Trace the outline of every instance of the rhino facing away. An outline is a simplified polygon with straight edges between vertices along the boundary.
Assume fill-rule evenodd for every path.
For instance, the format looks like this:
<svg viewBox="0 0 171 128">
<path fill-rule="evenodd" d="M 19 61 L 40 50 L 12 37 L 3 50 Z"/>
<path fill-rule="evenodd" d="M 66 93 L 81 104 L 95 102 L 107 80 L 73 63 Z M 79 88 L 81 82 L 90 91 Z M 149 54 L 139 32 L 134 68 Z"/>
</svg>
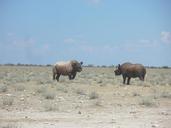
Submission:
<svg viewBox="0 0 171 128">
<path fill-rule="evenodd" d="M 140 80 L 144 81 L 145 76 L 146 72 L 146 71 L 145 67 L 141 64 L 124 63 L 121 65 L 119 64 L 117 69 L 113 72 L 115 72 L 115 75 L 122 75 L 123 77 L 123 83 L 124 85 L 127 77 L 127 83 L 129 86 L 130 82 L 130 79 L 133 78 L 139 77 Z"/>
<path fill-rule="evenodd" d="M 75 60 L 70 60 L 72 61 L 62 62 L 58 62 L 54 65 L 52 70 L 53 74 L 53 80 L 57 79 L 55 80 L 59 81 L 60 74 L 61 75 L 67 76 L 69 77 L 69 81 L 70 80 L 74 79 L 77 73 L 77 72 L 81 72 L 82 70 L 82 66 L 83 62 L 79 62 Z"/>
</svg>

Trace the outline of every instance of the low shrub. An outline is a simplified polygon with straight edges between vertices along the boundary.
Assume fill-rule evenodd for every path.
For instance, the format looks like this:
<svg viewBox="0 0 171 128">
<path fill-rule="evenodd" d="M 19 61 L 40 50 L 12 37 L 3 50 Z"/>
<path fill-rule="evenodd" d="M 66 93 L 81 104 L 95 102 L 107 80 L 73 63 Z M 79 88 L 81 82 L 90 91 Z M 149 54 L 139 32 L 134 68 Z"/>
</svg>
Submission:
<svg viewBox="0 0 171 128">
<path fill-rule="evenodd" d="M 46 99 L 54 99 L 55 97 L 55 92 L 53 90 L 49 90 L 49 89 L 45 91 L 43 95 L 45 98 Z"/>
<path fill-rule="evenodd" d="M 171 93 L 167 92 L 162 92 L 161 96 L 159 97 L 166 98 L 171 98 Z"/>
<path fill-rule="evenodd" d="M 156 106 L 155 101 L 154 103 L 154 99 L 151 98 L 153 97 L 142 97 L 141 102 L 140 100 L 139 105 L 141 105 L 149 107 Z"/>
<path fill-rule="evenodd" d="M 3 99 L 2 103 L 3 101 L 3 105 L 7 106 L 11 106 L 13 104 L 14 98 L 10 96 L 4 96 Z"/>
<path fill-rule="evenodd" d="M 21 84 L 15 86 L 16 91 L 24 91 L 25 90 L 25 86 Z"/>
<path fill-rule="evenodd" d="M 5 85 L 0 85 L 0 93 L 3 92 L 7 92 L 7 86 Z"/>
<path fill-rule="evenodd" d="M 86 93 L 81 89 L 77 89 L 76 92 L 77 94 L 82 95 L 86 95 Z"/>
<path fill-rule="evenodd" d="M 99 98 L 99 95 L 95 92 L 91 92 L 89 95 L 89 99 L 95 99 Z"/>
<path fill-rule="evenodd" d="M 44 104 L 45 111 L 58 111 L 59 109 L 59 107 L 57 106 L 58 105 L 51 102 L 49 102 Z"/>
</svg>

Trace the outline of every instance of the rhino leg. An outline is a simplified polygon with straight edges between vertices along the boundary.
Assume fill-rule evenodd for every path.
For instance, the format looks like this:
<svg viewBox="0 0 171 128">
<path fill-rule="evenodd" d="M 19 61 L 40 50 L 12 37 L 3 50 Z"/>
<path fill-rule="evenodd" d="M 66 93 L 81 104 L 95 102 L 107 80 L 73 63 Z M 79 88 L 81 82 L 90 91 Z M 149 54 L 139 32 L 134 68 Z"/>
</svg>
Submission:
<svg viewBox="0 0 171 128">
<path fill-rule="evenodd" d="M 130 83 L 130 81 L 131 77 L 128 77 L 127 81 L 127 85 L 131 84 Z"/>
<path fill-rule="evenodd" d="M 143 81 L 144 81 L 144 79 L 145 75 L 143 74 L 142 73 L 139 77 L 140 80 Z"/>
<path fill-rule="evenodd" d="M 72 79 L 74 79 L 76 75 L 76 73 L 73 73 L 72 75 Z"/>
<path fill-rule="evenodd" d="M 53 74 L 53 80 L 55 80 L 55 78 L 56 74 L 54 72 Z"/>
<path fill-rule="evenodd" d="M 125 84 L 126 78 L 125 74 L 124 76 L 123 74 L 123 84 Z"/>
<path fill-rule="evenodd" d="M 68 75 L 70 81 L 72 79 L 72 75 L 70 75 L 72 74 Z"/>
<path fill-rule="evenodd" d="M 144 73 L 143 76 L 143 80 L 144 82 L 145 75 Z"/>
<path fill-rule="evenodd" d="M 58 73 L 56 77 L 56 80 L 59 81 L 60 74 Z"/>
<path fill-rule="evenodd" d="M 76 74 L 77 73 L 73 73 L 68 75 L 69 79 L 69 80 L 73 80 L 75 78 Z"/>
<path fill-rule="evenodd" d="M 53 73 L 53 80 L 55 80 L 56 74 L 57 74 L 56 69 L 54 66 L 52 71 Z"/>
<path fill-rule="evenodd" d="M 138 78 L 142 81 L 144 81 L 144 77 L 142 76 L 141 76 Z"/>
</svg>

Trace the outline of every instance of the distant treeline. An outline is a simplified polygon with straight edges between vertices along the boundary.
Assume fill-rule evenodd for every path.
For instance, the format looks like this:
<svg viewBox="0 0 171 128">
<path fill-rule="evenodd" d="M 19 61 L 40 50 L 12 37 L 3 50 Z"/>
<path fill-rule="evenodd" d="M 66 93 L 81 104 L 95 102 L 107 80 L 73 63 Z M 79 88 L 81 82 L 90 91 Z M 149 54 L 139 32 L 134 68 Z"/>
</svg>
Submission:
<svg viewBox="0 0 171 128">
<path fill-rule="evenodd" d="M 159 67 L 155 66 L 146 66 L 146 68 L 159 69 L 161 68 L 166 69 L 170 69 L 171 67 L 167 66 L 163 66 Z"/>
<path fill-rule="evenodd" d="M 99 66 L 97 65 L 98 66 L 90 64 L 88 65 L 83 66 L 86 67 L 100 67 L 105 68 L 116 67 L 118 66 L 112 65 L 108 66 L 104 65 Z M 158 66 L 144 66 L 147 68 L 157 69 L 162 68 L 167 69 L 171 68 L 171 67 L 167 66 L 163 66 L 159 67 L 160 66 L 156 67 Z"/>
<path fill-rule="evenodd" d="M 47 67 L 54 66 L 52 64 L 48 64 L 44 65 L 40 64 L 22 64 L 20 63 L 16 64 L 9 63 L 5 64 L 0 64 L 0 66 L 32 66 L 43 67 Z M 112 65 L 109 66 L 105 65 L 97 65 L 89 64 L 87 65 L 83 65 L 83 67 L 94 67 L 109 68 L 116 67 L 118 66 Z M 146 68 L 159 69 L 161 68 L 166 69 L 170 69 L 171 67 L 167 66 L 159 66 L 161 67 L 155 66 L 145 66 Z"/>
<path fill-rule="evenodd" d="M 50 64 L 43 65 L 39 64 L 22 64 L 20 63 L 16 64 L 8 63 L 6 64 L 0 64 L 0 66 L 37 66 L 38 67 L 43 66 L 41 67 L 46 66 L 53 66 Z"/>
</svg>

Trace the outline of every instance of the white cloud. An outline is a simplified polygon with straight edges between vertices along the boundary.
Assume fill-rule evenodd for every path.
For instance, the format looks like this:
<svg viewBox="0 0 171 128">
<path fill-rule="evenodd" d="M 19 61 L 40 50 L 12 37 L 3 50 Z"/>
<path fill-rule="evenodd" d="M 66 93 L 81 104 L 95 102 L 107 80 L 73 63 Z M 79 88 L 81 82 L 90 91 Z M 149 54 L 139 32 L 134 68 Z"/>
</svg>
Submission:
<svg viewBox="0 0 171 128">
<path fill-rule="evenodd" d="M 70 44 L 78 44 L 76 45 L 81 44 L 85 44 L 90 43 L 80 37 L 69 37 L 71 38 L 66 38 L 62 41 L 65 43 Z"/>
<path fill-rule="evenodd" d="M 93 4 L 98 4 L 103 0 L 86 0 Z"/>
<path fill-rule="evenodd" d="M 160 36 L 161 34 L 161 41 L 164 43 L 170 44 L 171 42 L 171 32 L 168 32 L 165 31 L 161 32 Z"/>
<path fill-rule="evenodd" d="M 14 39 L 12 42 L 13 45 L 19 48 L 26 48 L 31 47 L 29 48 L 34 47 L 35 47 L 35 43 L 36 41 L 32 38 L 27 38 L 25 39 Z"/>
<path fill-rule="evenodd" d="M 17 37 L 17 35 L 9 33 L 8 33 L 7 37 L 8 37 L 5 42 L 6 43 L 1 44 L 0 42 L 0 47 L 2 47 L 3 48 L 0 53 L 4 55 L 1 58 L 0 63 L 9 63 L 7 62 L 15 63 L 19 63 L 17 62 L 24 63 L 33 63 L 48 64 L 47 59 L 48 57 L 53 55 L 51 48 L 52 47 L 48 44 L 50 43 L 40 42 L 36 41 L 33 37 Z M 15 57 L 15 61 L 14 59 Z"/>
<path fill-rule="evenodd" d="M 156 40 L 142 40 L 138 41 L 139 45 L 138 43 L 139 47 L 146 47 L 147 48 L 148 47 L 153 48 L 157 46 L 158 45 L 158 41 Z"/>
<path fill-rule="evenodd" d="M 96 4 L 100 3 L 101 0 L 89 0 L 92 2 Z"/>
<path fill-rule="evenodd" d="M 67 38 L 63 40 L 65 41 L 63 42 L 68 43 L 74 43 L 76 41 L 72 38 Z"/>
<path fill-rule="evenodd" d="M 145 49 L 152 49 L 158 47 L 159 44 L 158 41 L 154 40 L 140 39 L 142 40 L 127 41 L 126 41 L 122 43 L 121 44 L 119 47 L 121 49 L 122 49 L 127 52 L 136 52 L 141 51 Z"/>
<path fill-rule="evenodd" d="M 10 36 L 9 37 L 16 35 L 14 33 L 10 32 L 6 34 L 8 35 L 6 36 Z"/>
</svg>

